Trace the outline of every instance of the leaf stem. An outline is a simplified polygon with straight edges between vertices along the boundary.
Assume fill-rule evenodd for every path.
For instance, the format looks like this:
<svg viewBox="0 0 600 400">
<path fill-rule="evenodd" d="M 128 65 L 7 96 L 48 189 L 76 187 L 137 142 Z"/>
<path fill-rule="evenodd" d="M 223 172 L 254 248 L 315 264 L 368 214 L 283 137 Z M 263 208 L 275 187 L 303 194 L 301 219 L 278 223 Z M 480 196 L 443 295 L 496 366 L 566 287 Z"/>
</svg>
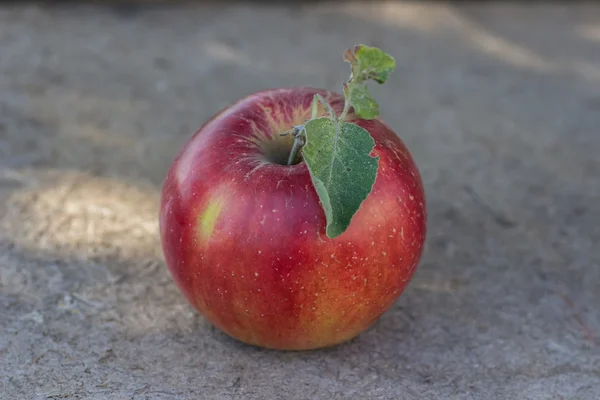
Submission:
<svg viewBox="0 0 600 400">
<path fill-rule="evenodd" d="M 339 119 L 340 121 L 344 121 L 347 115 L 351 105 L 349 101 L 347 95 L 345 98 L 345 102 L 344 107 Z"/>
</svg>

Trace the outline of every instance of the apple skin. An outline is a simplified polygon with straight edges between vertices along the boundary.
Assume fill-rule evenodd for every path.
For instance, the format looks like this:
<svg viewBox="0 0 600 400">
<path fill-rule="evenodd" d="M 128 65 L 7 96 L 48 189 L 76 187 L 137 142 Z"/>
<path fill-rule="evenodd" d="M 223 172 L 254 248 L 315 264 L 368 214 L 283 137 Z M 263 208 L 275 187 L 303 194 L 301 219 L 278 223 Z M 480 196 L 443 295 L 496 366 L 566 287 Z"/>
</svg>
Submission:
<svg viewBox="0 0 600 400">
<path fill-rule="evenodd" d="M 372 191 L 354 217 L 348 229 L 334 240 L 325 235 L 326 218 L 304 162 L 289 166 L 270 161 L 287 159 L 293 138 L 279 135 L 309 118 L 314 93 L 320 93 L 340 116 L 344 101 L 341 94 L 307 87 L 293 87 L 263 91 L 248 96 L 217 114 L 194 134 L 175 159 L 164 182 L 159 215 L 161 241 L 166 263 L 174 280 L 191 305 L 220 330 L 242 342 L 271 349 L 300 350 L 332 346 L 350 340 L 372 325 L 398 298 L 410 280 L 422 255 L 426 234 L 426 208 L 422 181 L 412 156 L 396 133 L 380 120 L 362 120 L 350 115 L 350 121 L 368 130 L 376 143 L 373 154 L 380 157 L 378 174 Z"/>
</svg>

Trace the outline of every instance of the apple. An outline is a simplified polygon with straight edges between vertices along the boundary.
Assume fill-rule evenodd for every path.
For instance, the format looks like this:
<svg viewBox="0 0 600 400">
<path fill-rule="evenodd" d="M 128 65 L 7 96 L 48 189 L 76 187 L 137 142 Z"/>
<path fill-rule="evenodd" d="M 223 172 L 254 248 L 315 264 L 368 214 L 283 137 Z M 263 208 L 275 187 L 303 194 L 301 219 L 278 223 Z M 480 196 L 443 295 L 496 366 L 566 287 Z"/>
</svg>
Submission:
<svg viewBox="0 0 600 400">
<path fill-rule="evenodd" d="M 291 87 L 266 90 L 249 95 L 226 108 L 201 127 L 184 146 L 171 165 L 163 186 L 159 216 L 161 241 L 166 264 L 176 284 L 191 305 L 215 326 L 230 336 L 250 345 L 283 350 L 302 350 L 332 346 L 350 340 L 371 326 L 398 298 L 409 282 L 421 258 L 426 235 L 425 195 L 419 171 L 408 149 L 396 133 L 379 118 L 364 119 L 354 113 L 342 94 L 308 87 Z M 290 157 L 298 135 L 285 134 L 293 127 L 303 126 L 310 117 L 322 118 L 327 115 L 327 107 L 315 106 L 316 94 L 338 116 L 345 114 L 345 120 L 367 131 L 375 142 L 369 157 L 378 161 L 377 173 L 369 193 L 354 214 L 345 230 L 334 235 L 327 235 L 328 217 L 310 170 L 301 153 Z"/>
</svg>

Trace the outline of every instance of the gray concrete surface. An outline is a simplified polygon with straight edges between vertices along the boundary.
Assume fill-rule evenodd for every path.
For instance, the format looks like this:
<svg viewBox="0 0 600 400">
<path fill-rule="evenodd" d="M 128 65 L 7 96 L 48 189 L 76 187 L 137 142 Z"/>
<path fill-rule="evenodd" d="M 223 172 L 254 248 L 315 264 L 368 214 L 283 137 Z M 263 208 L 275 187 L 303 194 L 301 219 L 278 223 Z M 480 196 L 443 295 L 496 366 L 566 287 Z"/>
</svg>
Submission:
<svg viewBox="0 0 600 400">
<path fill-rule="evenodd" d="M 269 4 L 214 2 L 166 7 L 5 4 L 0 8 L 0 399 L 14 399 L 600 399 L 600 70 L 600 5 L 492 5 L 391 3 Z M 422 263 L 407 291 L 373 328 L 351 342 L 331 349 L 302 353 L 266 351 L 242 345 L 214 330 L 185 303 L 164 267 L 158 243 L 156 215 L 159 189 L 166 170 L 181 145 L 211 114 L 248 93 L 275 86 L 308 85 L 336 89 L 348 72 L 340 53 L 355 42 L 380 46 L 397 56 L 398 70 L 386 86 L 374 88 L 385 118 L 405 140 L 421 168 L 428 196 L 429 236 Z"/>
</svg>

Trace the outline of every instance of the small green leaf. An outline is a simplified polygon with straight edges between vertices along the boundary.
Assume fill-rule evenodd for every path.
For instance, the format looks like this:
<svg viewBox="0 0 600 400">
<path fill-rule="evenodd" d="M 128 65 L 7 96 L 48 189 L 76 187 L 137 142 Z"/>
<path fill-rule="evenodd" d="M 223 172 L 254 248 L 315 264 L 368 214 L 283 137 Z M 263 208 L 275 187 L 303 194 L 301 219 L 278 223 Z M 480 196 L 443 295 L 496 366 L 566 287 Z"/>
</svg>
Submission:
<svg viewBox="0 0 600 400">
<path fill-rule="evenodd" d="M 373 119 L 379 116 L 379 106 L 369 91 L 367 84 L 367 80 L 374 80 L 382 85 L 387 80 L 390 73 L 394 71 L 395 67 L 395 59 L 390 55 L 378 48 L 362 45 L 358 45 L 352 49 L 348 49 L 344 54 L 344 60 L 350 64 L 352 72 L 349 80 L 344 86 L 344 92 L 346 103 L 342 119 L 346 117 L 349 106 L 353 106 L 354 112 L 359 118 L 368 119 Z"/>
<path fill-rule="evenodd" d="M 395 60 L 392 56 L 378 48 L 362 45 L 357 45 L 352 49 L 348 49 L 344 54 L 344 60 L 351 64 L 352 74 L 349 82 L 358 84 L 371 79 L 381 84 L 385 83 L 390 73 L 394 71 L 396 66 Z"/>
<path fill-rule="evenodd" d="M 374 140 L 366 130 L 354 124 L 326 117 L 309 120 L 305 126 L 306 143 L 302 149 L 303 157 L 308 167 L 313 183 L 325 212 L 327 224 L 326 233 L 328 237 L 334 238 L 342 234 L 349 226 L 353 217 L 372 190 L 377 174 L 379 157 L 370 155 L 375 145 Z"/>
<path fill-rule="evenodd" d="M 359 117 L 365 119 L 373 119 L 379 116 L 379 105 L 372 96 L 367 86 L 365 85 L 350 85 L 347 94 L 348 100 L 354 109 L 354 113 Z"/>
</svg>

